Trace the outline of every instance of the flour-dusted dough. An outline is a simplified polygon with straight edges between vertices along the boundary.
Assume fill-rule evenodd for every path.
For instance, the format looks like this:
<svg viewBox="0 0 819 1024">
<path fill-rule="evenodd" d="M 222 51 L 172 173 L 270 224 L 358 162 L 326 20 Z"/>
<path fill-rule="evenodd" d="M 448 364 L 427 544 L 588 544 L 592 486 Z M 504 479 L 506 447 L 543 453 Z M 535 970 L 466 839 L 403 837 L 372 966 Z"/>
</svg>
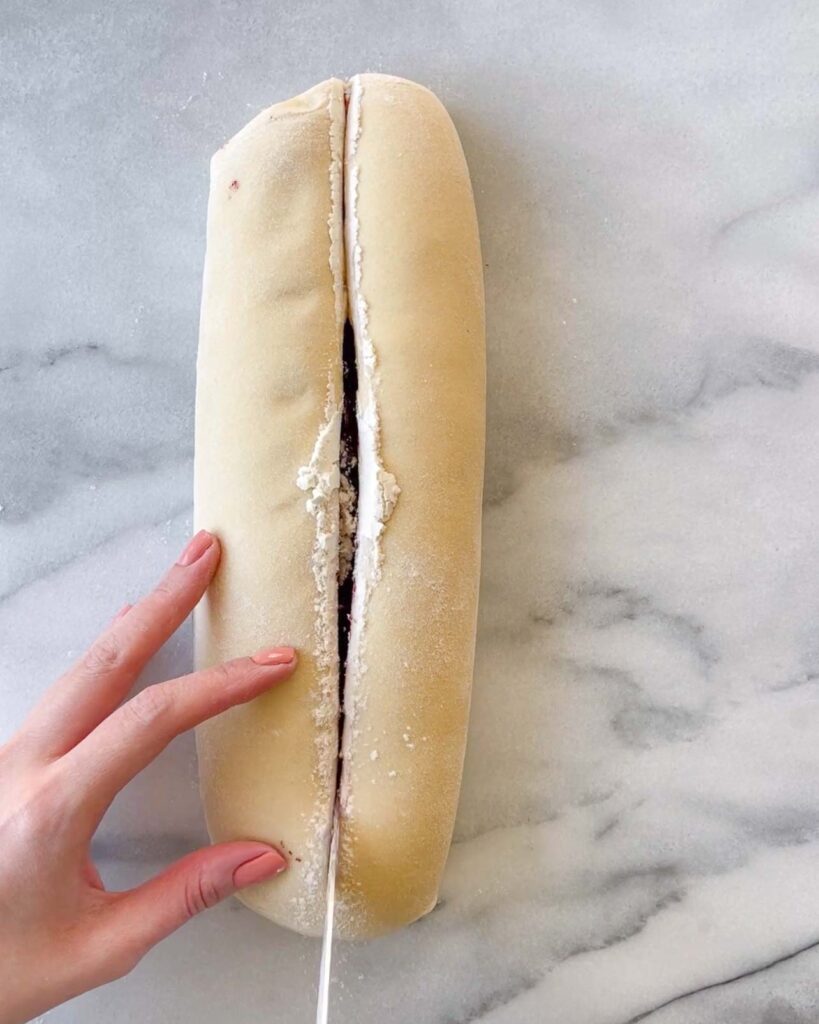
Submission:
<svg viewBox="0 0 819 1024">
<path fill-rule="evenodd" d="M 352 628 L 346 685 L 340 858 L 337 891 L 338 933 L 355 937 L 387 931 L 418 918 L 433 907 L 451 837 L 462 770 L 472 675 L 479 570 L 485 415 L 483 281 L 476 216 L 467 167 L 455 128 L 437 97 L 417 84 L 387 76 L 362 74 L 351 81 L 345 157 L 347 280 L 358 349 L 359 384 L 370 379 L 380 427 L 375 454 L 364 445 L 368 432 L 360 428 L 360 476 L 373 461 L 373 475 L 386 474 L 383 499 L 372 502 L 390 512 L 393 476 L 400 493 L 377 541 L 377 557 L 357 552 Z M 359 531 L 361 541 L 366 487 L 362 479 Z M 358 421 L 371 414 L 366 404 Z"/>
<path fill-rule="evenodd" d="M 341 334 L 349 290 L 349 314 L 356 332 L 360 498 L 340 783 L 341 837 L 336 920 L 339 935 L 358 939 L 388 931 L 418 918 L 433 907 L 451 836 L 462 769 L 471 682 L 479 570 L 485 403 L 482 270 L 475 211 L 466 163 L 455 129 L 440 102 L 420 85 L 387 76 L 362 74 L 351 81 L 345 117 L 342 83 L 331 81 L 259 115 L 214 159 L 202 319 L 197 407 L 196 524 L 217 531 L 224 545 L 223 562 L 196 623 L 198 662 L 212 663 L 274 642 L 293 643 L 302 651 L 297 674 L 275 692 L 200 728 L 198 740 L 203 791 L 210 830 L 215 839 L 246 837 L 276 842 L 291 856 L 288 873 L 241 896 L 248 905 L 282 924 L 313 935 L 321 928 L 339 721 L 336 602 Z"/>
<path fill-rule="evenodd" d="M 343 83 L 333 80 L 262 112 L 216 154 L 212 162 L 197 385 L 195 490 L 195 526 L 216 532 L 224 547 L 219 571 L 196 615 L 197 664 L 209 665 L 280 642 L 299 648 L 299 668 L 287 684 L 200 727 L 197 736 L 201 781 L 209 829 L 214 840 L 249 838 L 280 844 L 290 859 L 290 870 L 279 879 L 242 891 L 241 898 L 252 908 L 295 930 L 315 933 L 321 929 L 329 836 L 335 792 L 338 737 L 338 663 L 336 630 L 337 488 L 341 387 L 341 340 L 345 314 L 342 225 Z"/>
</svg>

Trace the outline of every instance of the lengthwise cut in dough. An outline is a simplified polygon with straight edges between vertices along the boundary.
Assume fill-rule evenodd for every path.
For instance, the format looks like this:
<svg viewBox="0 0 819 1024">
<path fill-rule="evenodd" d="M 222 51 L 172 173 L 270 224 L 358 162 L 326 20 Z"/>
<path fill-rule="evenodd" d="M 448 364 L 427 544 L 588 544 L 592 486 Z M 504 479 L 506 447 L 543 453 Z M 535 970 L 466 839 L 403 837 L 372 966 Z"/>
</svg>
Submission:
<svg viewBox="0 0 819 1024">
<path fill-rule="evenodd" d="M 359 939 L 392 930 L 425 914 L 434 905 L 451 835 L 463 762 L 472 671 L 478 585 L 485 412 L 483 290 L 477 224 L 467 168 L 455 129 L 437 98 L 415 83 L 380 75 L 361 75 L 346 84 L 333 79 L 259 114 L 213 158 L 198 370 L 196 444 L 196 525 L 217 532 L 223 544 L 223 563 L 196 617 L 197 663 L 206 666 L 275 643 L 292 643 L 301 653 L 294 678 L 272 692 L 199 728 L 197 738 L 203 796 L 212 839 L 254 838 L 279 845 L 291 859 L 288 873 L 240 893 L 245 904 L 284 926 L 320 935 L 340 743 L 344 752 L 339 788 L 341 815 L 336 924 L 339 935 Z M 343 734 L 340 738 L 337 599 L 342 332 L 348 315 L 355 328 L 358 396 L 360 503 Z"/>
</svg>

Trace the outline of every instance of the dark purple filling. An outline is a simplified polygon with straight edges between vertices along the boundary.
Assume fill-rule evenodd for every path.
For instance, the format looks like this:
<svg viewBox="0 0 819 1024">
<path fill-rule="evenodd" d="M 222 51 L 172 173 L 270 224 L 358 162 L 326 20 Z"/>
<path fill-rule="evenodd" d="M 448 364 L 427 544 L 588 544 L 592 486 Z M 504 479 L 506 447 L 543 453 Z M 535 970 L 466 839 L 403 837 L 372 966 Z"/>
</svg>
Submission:
<svg viewBox="0 0 819 1024">
<path fill-rule="evenodd" d="M 342 512 L 354 526 L 357 511 L 358 479 L 358 432 L 356 414 L 356 398 L 358 383 L 356 364 L 355 339 L 352 325 L 348 319 L 344 326 L 342 353 L 343 371 L 343 394 L 339 473 L 348 483 L 343 485 L 351 499 L 347 513 Z M 338 631 L 340 720 L 339 725 L 339 741 L 343 730 L 343 706 L 347 656 L 349 644 L 350 622 L 353 590 L 354 564 L 352 562 L 345 573 L 340 574 L 338 589 Z"/>
</svg>

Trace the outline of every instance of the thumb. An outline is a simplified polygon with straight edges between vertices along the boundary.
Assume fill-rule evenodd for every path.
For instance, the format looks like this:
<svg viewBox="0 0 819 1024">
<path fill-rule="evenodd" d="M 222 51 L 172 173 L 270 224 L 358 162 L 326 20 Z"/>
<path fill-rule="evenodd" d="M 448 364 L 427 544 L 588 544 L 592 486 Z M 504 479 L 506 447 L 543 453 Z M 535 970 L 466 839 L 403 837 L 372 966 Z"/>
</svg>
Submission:
<svg viewBox="0 0 819 1024">
<path fill-rule="evenodd" d="M 216 904 L 243 887 L 272 878 L 287 869 L 287 860 L 278 849 L 259 842 L 242 841 L 219 844 L 201 849 L 184 857 L 152 879 L 134 889 L 120 895 L 116 914 L 118 933 L 137 959 L 146 953 L 150 948 L 200 912 Z"/>
</svg>

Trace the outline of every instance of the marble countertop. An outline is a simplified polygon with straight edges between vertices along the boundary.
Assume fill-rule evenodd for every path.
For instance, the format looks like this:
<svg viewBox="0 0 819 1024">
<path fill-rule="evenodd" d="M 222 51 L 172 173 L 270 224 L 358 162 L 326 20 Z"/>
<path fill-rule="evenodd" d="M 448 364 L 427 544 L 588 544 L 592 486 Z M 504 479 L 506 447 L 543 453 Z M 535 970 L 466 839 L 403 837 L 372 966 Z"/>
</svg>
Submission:
<svg viewBox="0 0 819 1024">
<path fill-rule="evenodd" d="M 416 78 L 438 90 L 460 129 L 475 183 L 485 253 L 489 327 L 489 437 L 482 604 L 470 745 L 456 836 L 438 910 L 426 920 L 377 944 L 338 947 L 332 1020 L 338 1024 L 628 1024 L 805 1024 L 819 1019 L 819 223 L 819 8 L 808 2 L 582 0 L 405 4 L 176 1 L 6 0 L 0 13 L 0 309 L 0 736 L 13 729 L 35 697 L 121 605 L 151 584 L 190 531 L 194 366 L 209 154 L 259 109 L 331 75 L 374 69 Z M 49 1013 L 48 1024 L 311 1021 L 315 996 L 318 944 L 278 930 L 232 901 L 197 920 L 149 955 L 131 977 Z M 114 804 L 96 851 L 110 885 L 130 885 L 204 840 L 191 740 L 183 737 Z M 190 633 L 184 630 L 151 667 L 155 679 L 190 666 Z"/>
</svg>

